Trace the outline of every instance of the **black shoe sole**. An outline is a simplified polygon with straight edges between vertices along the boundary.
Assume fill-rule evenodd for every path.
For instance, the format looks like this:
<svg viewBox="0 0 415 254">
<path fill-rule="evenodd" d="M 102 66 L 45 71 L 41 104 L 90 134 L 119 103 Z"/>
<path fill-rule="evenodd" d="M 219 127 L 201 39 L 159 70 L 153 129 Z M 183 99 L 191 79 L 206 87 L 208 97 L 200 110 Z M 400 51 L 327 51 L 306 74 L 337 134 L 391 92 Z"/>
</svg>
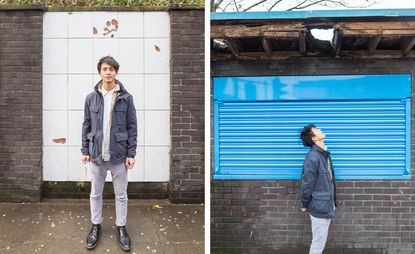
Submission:
<svg viewBox="0 0 415 254">
<path fill-rule="evenodd" d="M 131 246 L 130 248 L 125 248 L 125 247 L 121 245 L 121 244 L 120 242 L 120 247 L 121 247 L 123 251 L 128 252 L 132 251 L 131 250 Z"/>
<path fill-rule="evenodd" d="M 90 247 L 86 246 L 86 247 L 88 250 L 92 250 L 95 249 L 98 244 L 97 242 L 96 244 Z"/>
</svg>

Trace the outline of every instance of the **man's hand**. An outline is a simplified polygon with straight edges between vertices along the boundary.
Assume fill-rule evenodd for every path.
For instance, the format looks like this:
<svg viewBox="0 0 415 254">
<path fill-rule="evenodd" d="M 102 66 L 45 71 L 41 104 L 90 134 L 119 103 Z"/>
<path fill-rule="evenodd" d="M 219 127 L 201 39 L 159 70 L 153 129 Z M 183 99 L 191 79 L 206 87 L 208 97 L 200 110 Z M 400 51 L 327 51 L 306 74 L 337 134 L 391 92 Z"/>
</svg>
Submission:
<svg viewBox="0 0 415 254">
<path fill-rule="evenodd" d="M 307 208 L 305 208 L 301 207 L 301 212 L 307 212 Z"/>
<path fill-rule="evenodd" d="M 135 159 L 133 158 L 126 158 L 126 160 L 125 164 L 127 168 L 128 169 L 132 169 L 135 163 Z"/>
<path fill-rule="evenodd" d="M 90 162 L 90 156 L 88 155 L 83 155 L 81 156 L 81 160 L 84 164 L 88 164 L 86 163 Z"/>
</svg>

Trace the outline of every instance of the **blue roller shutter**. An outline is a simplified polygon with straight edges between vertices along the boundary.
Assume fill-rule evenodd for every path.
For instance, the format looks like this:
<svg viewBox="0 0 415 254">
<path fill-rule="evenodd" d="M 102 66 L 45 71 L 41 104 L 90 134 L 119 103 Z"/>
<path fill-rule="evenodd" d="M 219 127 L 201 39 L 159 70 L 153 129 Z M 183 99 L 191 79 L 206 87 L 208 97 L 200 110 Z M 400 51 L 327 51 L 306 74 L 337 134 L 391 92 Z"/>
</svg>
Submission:
<svg viewBox="0 0 415 254">
<path fill-rule="evenodd" d="M 331 152 L 338 179 L 410 179 L 410 107 L 411 103 L 410 96 L 411 84 L 410 75 L 344 75 L 340 76 L 311 76 L 214 78 L 214 179 L 300 179 L 302 163 L 308 149 L 303 147 L 299 139 L 299 133 L 302 127 L 313 122 L 326 133 L 326 142 Z"/>
</svg>

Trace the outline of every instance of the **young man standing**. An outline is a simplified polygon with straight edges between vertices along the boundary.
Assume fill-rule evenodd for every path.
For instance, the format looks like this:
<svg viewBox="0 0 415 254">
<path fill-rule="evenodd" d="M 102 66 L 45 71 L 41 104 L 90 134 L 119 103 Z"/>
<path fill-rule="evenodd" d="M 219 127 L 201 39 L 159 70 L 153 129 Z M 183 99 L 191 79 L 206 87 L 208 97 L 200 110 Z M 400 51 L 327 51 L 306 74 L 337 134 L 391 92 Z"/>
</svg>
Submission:
<svg viewBox="0 0 415 254">
<path fill-rule="evenodd" d="M 128 176 L 127 169 L 132 169 L 135 162 L 134 158 L 136 154 L 137 140 L 137 127 L 136 112 L 132 96 L 126 91 L 121 82 L 116 79 L 119 68 L 118 62 L 110 56 L 106 56 L 99 60 L 97 67 L 101 79 L 95 87 L 93 92 L 88 95 L 85 100 L 84 117 L 82 128 L 82 155 L 81 159 L 84 164 L 91 162 L 91 183 L 90 204 L 92 228 L 86 239 L 86 248 L 91 250 L 97 246 L 101 234 L 102 210 L 102 195 L 106 176 L 108 170 L 111 172 L 115 195 L 117 233 L 121 248 L 125 251 L 131 251 L 131 240 L 125 228 L 126 223 L 128 202 L 127 193 Z"/>
<path fill-rule="evenodd" d="M 335 217 L 336 197 L 336 190 L 333 166 L 330 155 L 330 153 L 324 143 L 325 138 L 325 134 L 313 124 L 303 127 L 301 134 L 301 140 L 305 146 L 312 147 L 304 160 L 301 183 L 301 212 L 309 212 L 311 220 L 312 230 L 312 242 L 310 248 L 309 254 L 321 254 L 325 247 L 331 220 Z"/>
</svg>

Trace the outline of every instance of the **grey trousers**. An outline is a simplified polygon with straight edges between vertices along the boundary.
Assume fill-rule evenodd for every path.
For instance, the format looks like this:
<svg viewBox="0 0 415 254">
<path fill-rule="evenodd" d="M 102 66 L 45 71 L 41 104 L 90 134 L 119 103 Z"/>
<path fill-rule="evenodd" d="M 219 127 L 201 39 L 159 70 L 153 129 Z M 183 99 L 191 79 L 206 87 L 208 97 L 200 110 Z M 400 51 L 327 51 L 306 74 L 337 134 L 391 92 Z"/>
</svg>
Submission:
<svg viewBox="0 0 415 254">
<path fill-rule="evenodd" d="M 113 184 L 115 196 L 116 216 L 116 226 L 125 226 L 126 224 L 128 201 L 127 191 L 128 179 L 128 175 L 126 166 L 124 163 L 113 165 L 108 162 L 103 162 L 101 166 L 97 166 L 97 165 L 91 162 L 91 189 L 90 198 L 91 220 L 92 224 L 101 224 L 103 220 L 102 213 L 102 205 L 103 207 L 102 197 L 107 171 L 110 170 L 112 177 Z"/>
<path fill-rule="evenodd" d="M 309 254 L 322 254 L 327 240 L 329 227 L 330 225 L 331 219 L 318 218 L 314 217 L 310 214 L 312 230 L 312 242 L 310 248 Z"/>
</svg>

